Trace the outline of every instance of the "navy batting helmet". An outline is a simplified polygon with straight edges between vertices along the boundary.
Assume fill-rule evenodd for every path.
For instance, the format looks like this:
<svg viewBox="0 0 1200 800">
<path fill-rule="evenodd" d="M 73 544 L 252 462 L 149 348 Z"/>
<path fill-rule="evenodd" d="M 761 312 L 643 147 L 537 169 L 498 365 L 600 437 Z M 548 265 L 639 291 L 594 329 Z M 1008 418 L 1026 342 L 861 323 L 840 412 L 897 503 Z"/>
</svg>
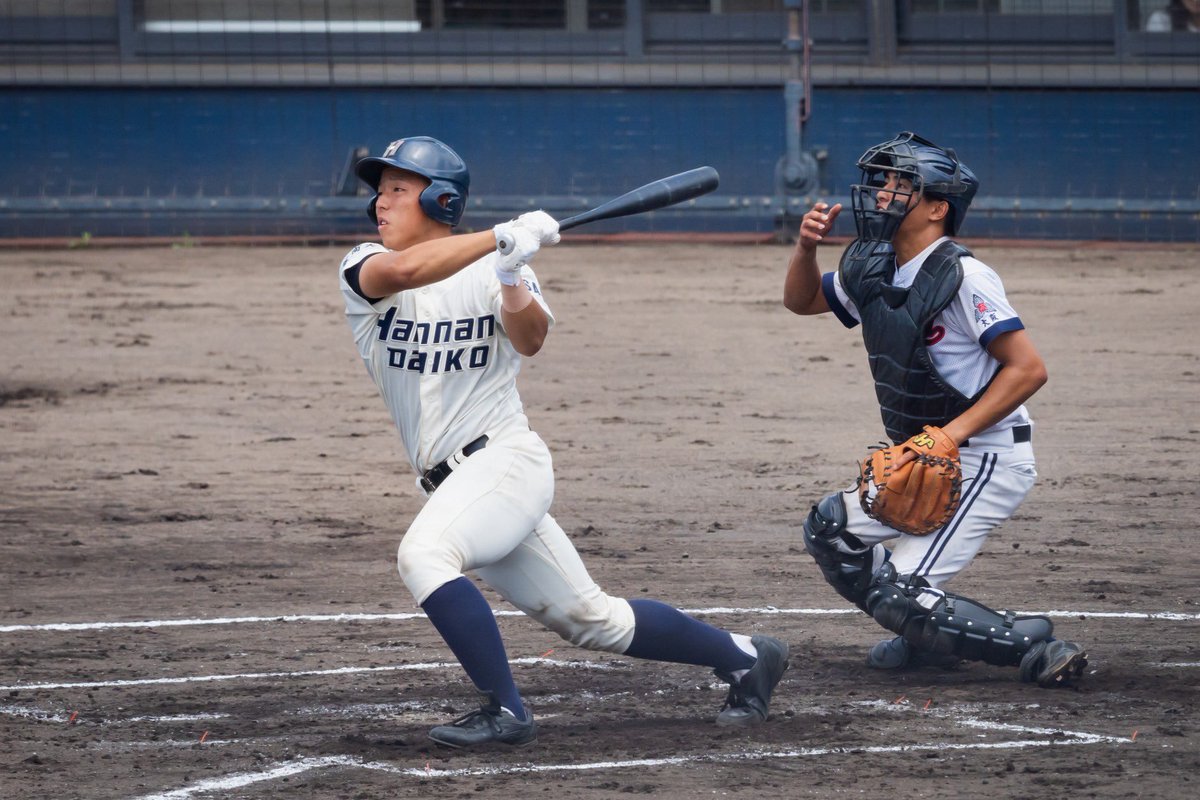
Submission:
<svg viewBox="0 0 1200 800">
<path fill-rule="evenodd" d="M 869 148 L 859 159 L 858 166 L 862 172 L 861 183 L 851 187 L 852 203 L 859 237 L 867 240 L 890 241 L 909 210 L 908 201 L 914 194 L 944 200 L 948 203 L 947 232 L 951 235 L 956 234 L 979 187 L 978 180 L 972 171 L 960 162 L 952 149 L 941 147 L 911 132 L 902 132 L 892 139 Z M 888 182 L 890 172 L 912 183 L 912 192 L 888 190 L 894 199 L 886 209 L 876 208 L 876 195 Z"/>
<path fill-rule="evenodd" d="M 388 168 L 397 168 L 423 176 L 431 182 L 419 197 L 419 204 L 425 214 L 433 220 L 457 226 L 465 210 L 470 180 L 466 164 L 456 152 L 442 142 L 427 136 L 415 136 L 391 142 L 380 157 L 367 157 L 357 162 L 355 169 L 356 175 L 377 193 L 370 201 L 367 212 L 373 223 L 378 224 L 376 209 L 378 190 L 383 171 Z M 440 198 L 449 196 L 446 206 L 441 205 Z"/>
</svg>

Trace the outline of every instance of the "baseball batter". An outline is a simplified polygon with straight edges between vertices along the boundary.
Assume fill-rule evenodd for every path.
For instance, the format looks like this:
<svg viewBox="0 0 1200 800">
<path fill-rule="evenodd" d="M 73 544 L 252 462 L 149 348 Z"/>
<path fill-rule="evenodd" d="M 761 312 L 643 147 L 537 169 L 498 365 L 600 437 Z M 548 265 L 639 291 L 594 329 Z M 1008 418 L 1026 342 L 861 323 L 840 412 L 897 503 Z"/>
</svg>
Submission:
<svg viewBox="0 0 1200 800">
<path fill-rule="evenodd" d="M 976 176 L 950 151 L 912 133 L 905 133 L 871 148 L 858 160 L 863 180 L 850 191 L 858 238 L 847 247 L 836 272 L 820 274 L 815 250 L 843 208 L 818 202 L 803 218 L 785 279 L 784 303 L 789 310 L 804 315 L 832 312 L 847 328 L 861 325 L 885 428 L 891 441 L 901 443 L 930 426 L 940 427 L 959 446 L 963 475 L 962 500 L 955 515 L 941 528 L 926 536 L 907 535 L 865 515 L 855 487 L 823 497 L 802 525 L 805 545 L 834 589 L 896 635 L 870 649 L 867 665 L 881 670 L 979 659 L 989 664 L 1019 666 L 1021 679 L 1044 686 L 1061 686 L 1081 677 L 1087 660 L 1078 644 L 1054 639 L 1049 618 L 998 612 L 942 588 L 971 563 L 992 529 L 1012 516 L 1035 482 L 1034 427 L 1024 403 L 1047 381 L 1045 366 L 996 273 L 953 239 L 979 186 Z"/>
<path fill-rule="evenodd" d="M 545 443 L 530 428 L 515 384 L 522 358 L 537 354 L 555 321 L 529 262 L 542 246 L 559 242 L 558 222 L 540 210 L 481 232 L 451 235 L 463 215 L 469 190 L 469 170 L 458 154 L 439 140 L 419 136 L 393 141 L 381 155 L 357 163 L 356 174 L 376 192 L 367 209 L 382 241 L 353 247 L 340 264 L 341 289 L 349 322 L 360 356 L 389 410 L 427 501 L 398 546 L 397 563 L 400 576 L 482 696 L 481 708 L 429 732 L 435 742 L 456 748 L 495 742 L 522 746 L 536 740 L 536 725 L 515 684 L 492 609 L 465 571 L 471 571 L 515 606 L 577 646 L 630 656 L 711 667 L 731 688 L 716 721 L 718 725 L 745 726 L 766 720 L 770 696 L 788 665 L 788 646 L 774 637 L 731 634 L 694 619 L 663 603 L 646 599 L 627 600 L 607 595 L 593 582 L 572 543 L 549 512 L 555 488 L 551 457 Z"/>
</svg>

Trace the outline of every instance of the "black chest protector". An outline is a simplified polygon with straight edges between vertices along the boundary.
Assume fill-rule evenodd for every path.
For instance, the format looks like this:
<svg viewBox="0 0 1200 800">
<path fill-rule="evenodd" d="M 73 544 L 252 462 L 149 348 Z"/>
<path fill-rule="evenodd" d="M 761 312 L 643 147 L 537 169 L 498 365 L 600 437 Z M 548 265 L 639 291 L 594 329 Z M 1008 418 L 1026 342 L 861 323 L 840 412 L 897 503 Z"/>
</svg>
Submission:
<svg viewBox="0 0 1200 800">
<path fill-rule="evenodd" d="M 925 425 L 943 426 L 970 407 L 981 396 L 986 386 L 970 399 L 950 385 L 936 370 L 927 351 L 926 338 L 931 320 L 954 300 L 963 280 L 962 257 L 972 255 L 967 249 L 949 239 L 941 244 L 926 258 L 909 289 L 891 286 L 896 260 L 890 246 L 855 241 L 844 251 L 839 268 L 840 283 L 857 308 L 862 322 L 864 341 L 886 432 L 894 443 L 900 443 L 920 432 Z"/>
</svg>

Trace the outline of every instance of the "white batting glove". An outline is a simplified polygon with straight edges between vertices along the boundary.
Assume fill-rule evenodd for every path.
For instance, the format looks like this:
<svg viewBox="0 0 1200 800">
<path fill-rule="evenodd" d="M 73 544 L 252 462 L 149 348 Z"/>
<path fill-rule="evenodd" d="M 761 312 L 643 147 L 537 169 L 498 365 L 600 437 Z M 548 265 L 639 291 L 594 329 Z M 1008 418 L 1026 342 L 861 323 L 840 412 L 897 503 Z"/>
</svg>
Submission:
<svg viewBox="0 0 1200 800">
<path fill-rule="evenodd" d="M 550 245 L 557 244 L 561 240 L 558 221 L 542 210 L 538 210 L 520 215 L 515 222 L 519 224 L 533 232 L 537 235 L 542 245 Z"/>
<path fill-rule="evenodd" d="M 494 261 L 494 269 L 501 283 L 508 286 L 517 286 L 520 281 L 520 270 L 540 249 L 541 241 L 535 233 L 514 220 L 496 225 L 493 229 L 497 244 L 497 257 Z"/>
</svg>

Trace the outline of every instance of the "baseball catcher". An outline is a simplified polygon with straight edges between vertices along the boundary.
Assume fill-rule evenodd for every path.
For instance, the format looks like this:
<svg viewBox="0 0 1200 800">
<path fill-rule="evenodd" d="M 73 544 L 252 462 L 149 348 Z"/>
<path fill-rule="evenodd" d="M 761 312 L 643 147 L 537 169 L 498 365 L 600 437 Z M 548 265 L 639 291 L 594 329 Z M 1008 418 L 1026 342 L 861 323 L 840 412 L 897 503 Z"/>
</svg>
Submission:
<svg viewBox="0 0 1200 800">
<path fill-rule="evenodd" d="M 834 590 L 896 635 L 871 647 L 866 661 L 871 668 L 890 670 L 932 664 L 948 666 L 965 659 L 1019 668 L 1019 679 L 1046 687 L 1067 685 L 1081 678 L 1088 659 L 1079 644 L 1054 638 L 1049 618 L 1002 612 L 942 588 L 969 565 L 994 527 L 1012 516 L 1036 481 L 1032 421 L 1024 404 L 1048 379 L 1045 366 L 995 271 L 954 240 L 979 185 L 976 175 L 949 150 L 907 131 L 868 149 L 858 161 L 862 179 L 850 189 L 857 236 L 844 252 L 836 272 L 820 274 L 816 248 L 843 208 L 818 202 L 804 215 L 785 281 L 784 305 L 801 316 L 831 312 L 848 328 L 860 325 L 885 429 L 890 441 L 862 458 L 854 486 L 821 498 L 803 523 L 804 546 Z"/>
</svg>

